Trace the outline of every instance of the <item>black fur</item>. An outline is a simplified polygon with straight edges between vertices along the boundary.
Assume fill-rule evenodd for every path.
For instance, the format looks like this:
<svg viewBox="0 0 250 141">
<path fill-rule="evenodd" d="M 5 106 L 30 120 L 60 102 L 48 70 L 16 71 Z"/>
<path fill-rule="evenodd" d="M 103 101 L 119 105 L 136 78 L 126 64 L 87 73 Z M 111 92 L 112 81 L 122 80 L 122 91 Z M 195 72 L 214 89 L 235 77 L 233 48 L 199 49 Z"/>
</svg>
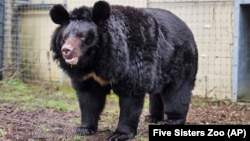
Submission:
<svg viewBox="0 0 250 141">
<path fill-rule="evenodd" d="M 145 93 L 150 93 L 150 114 L 145 120 L 152 122 L 159 122 L 162 124 L 185 124 L 191 98 L 191 92 L 194 87 L 196 78 L 198 59 L 198 54 L 195 41 L 192 33 L 185 23 L 169 11 L 158 9 L 151 9 L 143 8 L 139 9 L 131 7 L 115 6 L 109 6 L 108 3 L 101 1 L 100 3 L 105 5 L 103 10 L 101 6 L 95 7 L 98 3 L 93 8 L 83 7 L 73 10 L 69 15 L 69 20 L 61 24 L 55 31 L 51 40 L 51 49 L 54 54 L 54 59 L 58 62 L 60 67 L 68 74 L 72 81 L 73 86 L 76 91 L 79 101 L 82 119 L 81 126 L 77 128 L 77 134 L 83 135 L 94 134 L 97 130 L 99 116 L 104 107 L 106 96 L 111 88 L 119 97 L 120 115 L 117 129 L 107 138 L 111 140 L 126 140 L 135 136 L 137 132 L 137 128 L 143 105 Z M 79 32 L 87 35 L 86 39 L 82 41 L 80 46 L 81 52 L 77 65 L 67 64 L 61 54 L 61 48 L 68 37 L 78 38 Z M 93 71 L 98 76 L 111 84 L 101 85 L 96 81 L 94 77 L 82 78 Z M 165 121 L 162 115 L 166 114 L 168 118 Z M 52 10 L 52 19 L 56 19 L 54 15 Z M 94 12 L 91 10 L 99 8 Z M 101 16 L 104 11 L 104 17 Z"/>
</svg>

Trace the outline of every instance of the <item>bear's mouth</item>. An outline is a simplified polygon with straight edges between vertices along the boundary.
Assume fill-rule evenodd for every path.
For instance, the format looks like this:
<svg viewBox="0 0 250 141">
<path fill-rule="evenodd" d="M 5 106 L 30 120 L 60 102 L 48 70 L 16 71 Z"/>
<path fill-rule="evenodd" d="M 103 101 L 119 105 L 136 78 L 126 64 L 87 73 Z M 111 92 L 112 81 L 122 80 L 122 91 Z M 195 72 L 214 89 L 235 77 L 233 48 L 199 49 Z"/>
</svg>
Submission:
<svg viewBox="0 0 250 141">
<path fill-rule="evenodd" d="M 66 63 L 70 64 L 71 65 L 77 65 L 78 61 L 78 57 L 75 57 L 71 58 L 64 58 Z"/>
</svg>

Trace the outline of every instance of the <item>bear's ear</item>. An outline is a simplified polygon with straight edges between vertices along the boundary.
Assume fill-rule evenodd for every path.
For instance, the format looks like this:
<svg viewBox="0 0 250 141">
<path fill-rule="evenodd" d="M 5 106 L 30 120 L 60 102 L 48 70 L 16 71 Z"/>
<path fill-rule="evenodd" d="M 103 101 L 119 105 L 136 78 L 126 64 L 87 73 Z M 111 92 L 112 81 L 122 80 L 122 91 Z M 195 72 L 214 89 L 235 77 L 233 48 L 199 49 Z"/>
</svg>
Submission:
<svg viewBox="0 0 250 141">
<path fill-rule="evenodd" d="M 99 1 L 95 3 L 93 7 L 92 14 L 92 18 L 95 23 L 98 24 L 104 21 L 110 17 L 110 7 L 109 3 L 108 3 L 104 1 Z"/>
<path fill-rule="evenodd" d="M 62 24 L 69 20 L 69 14 L 68 12 L 62 5 L 58 4 L 59 5 L 54 5 L 50 11 L 50 16 L 53 22 L 57 24 Z"/>
</svg>

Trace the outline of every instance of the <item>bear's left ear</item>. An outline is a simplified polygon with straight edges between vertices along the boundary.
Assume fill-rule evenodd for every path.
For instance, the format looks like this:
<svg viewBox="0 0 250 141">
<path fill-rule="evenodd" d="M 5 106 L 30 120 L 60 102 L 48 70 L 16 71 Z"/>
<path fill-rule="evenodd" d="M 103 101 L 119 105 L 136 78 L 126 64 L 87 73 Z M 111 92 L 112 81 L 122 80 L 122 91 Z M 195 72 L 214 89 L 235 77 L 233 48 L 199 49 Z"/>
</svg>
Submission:
<svg viewBox="0 0 250 141">
<path fill-rule="evenodd" d="M 62 5 L 58 4 L 59 5 L 54 5 L 50 11 L 50 14 L 49 12 L 52 21 L 57 24 L 62 24 L 69 20 L 69 14 L 68 12 Z"/>
<path fill-rule="evenodd" d="M 110 17 L 110 7 L 109 3 L 108 3 L 104 1 L 99 1 L 95 3 L 93 7 L 92 14 L 92 18 L 95 23 L 98 24 L 106 20 Z"/>
</svg>

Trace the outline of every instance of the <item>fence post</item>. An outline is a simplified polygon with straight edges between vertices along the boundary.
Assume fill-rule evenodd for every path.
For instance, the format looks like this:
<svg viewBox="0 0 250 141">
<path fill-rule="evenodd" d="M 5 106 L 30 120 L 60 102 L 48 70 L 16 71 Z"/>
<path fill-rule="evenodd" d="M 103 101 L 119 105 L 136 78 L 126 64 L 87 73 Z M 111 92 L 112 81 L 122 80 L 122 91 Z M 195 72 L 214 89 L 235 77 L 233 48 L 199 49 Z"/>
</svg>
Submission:
<svg viewBox="0 0 250 141">
<path fill-rule="evenodd" d="M 5 5 L 5 1 L 0 1 L 0 80 L 4 79 L 3 78 L 2 70 L 3 66 L 3 54 L 4 38 L 4 13 L 5 9 L 4 11 L 5 8 L 4 3 Z"/>
</svg>

